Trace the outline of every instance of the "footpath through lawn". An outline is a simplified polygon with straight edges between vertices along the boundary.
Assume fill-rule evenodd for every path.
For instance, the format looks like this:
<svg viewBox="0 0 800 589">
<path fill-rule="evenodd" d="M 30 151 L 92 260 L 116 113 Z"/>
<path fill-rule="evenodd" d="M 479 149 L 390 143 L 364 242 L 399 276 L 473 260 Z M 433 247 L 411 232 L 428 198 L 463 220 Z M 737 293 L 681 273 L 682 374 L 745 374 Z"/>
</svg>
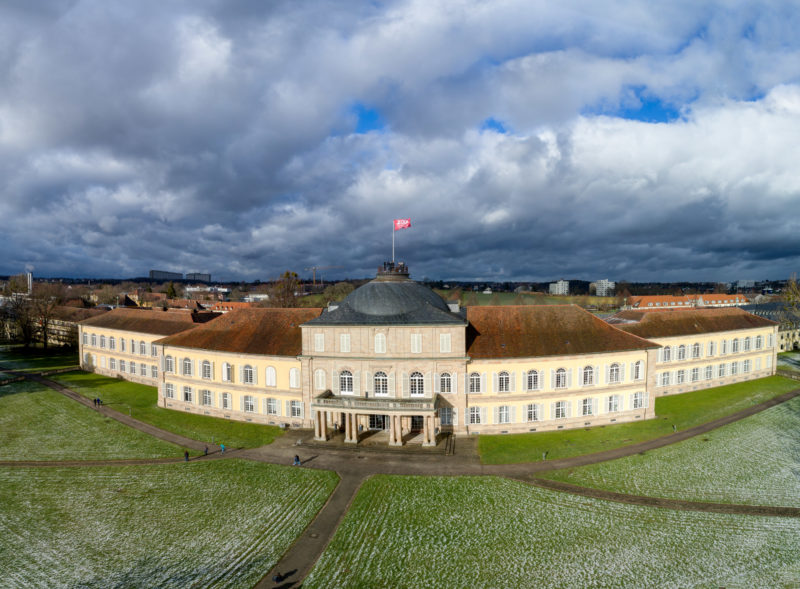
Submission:
<svg viewBox="0 0 800 589">
<path fill-rule="evenodd" d="M 589 454 L 630 445 L 664 436 L 673 432 L 673 425 L 679 431 L 718 419 L 798 388 L 800 383 L 783 377 L 774 376 L 766 378 L 681 394 L 657 398 L 655 406 L 656 418 L 644 421 L 563 431 L 522 434 L 485 435 L 479 436 L 479 451 L 483 462 L 489 464 L 505 464 L 540 461 L 546 451 L 548 460 Z"/>
<path fill-rule="evenodd" d="M 283 432 L 279 427 L 228 420 L 162 408 L 157 405 L 158 397 L 157 388 L 140 384 L 80 371 L 75 371 L 52 376 L 53 380 L 91 399 L 99 397 L 105 405 L 127 414 L 141 421 L 174 433 L 203 442 L 217 444 L 223 443 L 229 447 L 257 447 L 270 443 Z"/>
</svg>

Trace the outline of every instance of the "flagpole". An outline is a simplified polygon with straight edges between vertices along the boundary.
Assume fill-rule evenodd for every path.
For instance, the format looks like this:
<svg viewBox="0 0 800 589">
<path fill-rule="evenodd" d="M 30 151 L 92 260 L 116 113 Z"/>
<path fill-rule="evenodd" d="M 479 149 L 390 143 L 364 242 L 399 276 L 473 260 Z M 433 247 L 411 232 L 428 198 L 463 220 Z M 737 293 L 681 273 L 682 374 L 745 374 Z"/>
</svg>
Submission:
<svg viewBox="0 0 800 589">
<path fill-rule="evenodd" d="M 393 221 L 392 234 L 392 263 L 394 263 L 395 259 L 395 236 L 394 223 Z"/>
</svg>

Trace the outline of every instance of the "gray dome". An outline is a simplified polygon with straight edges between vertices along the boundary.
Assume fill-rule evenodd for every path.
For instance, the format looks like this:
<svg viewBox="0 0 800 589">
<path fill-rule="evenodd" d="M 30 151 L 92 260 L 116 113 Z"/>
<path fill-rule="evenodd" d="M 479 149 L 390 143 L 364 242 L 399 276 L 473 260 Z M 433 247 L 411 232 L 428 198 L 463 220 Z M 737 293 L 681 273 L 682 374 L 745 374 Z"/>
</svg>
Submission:
<svg viewBox="0 0 800 589">
<path fill-rule="evenodd" d="M 428 305 L 445 312 L 449 312 L 449 308 L 445 301 L 432 290 L 411 280 L 382 280 L 378 278 L 358 288 L 344 299 L 343 304 L 348 306 L 355 311 L 369 316 L 391 316 L 411 313 Z"/>
</svg>

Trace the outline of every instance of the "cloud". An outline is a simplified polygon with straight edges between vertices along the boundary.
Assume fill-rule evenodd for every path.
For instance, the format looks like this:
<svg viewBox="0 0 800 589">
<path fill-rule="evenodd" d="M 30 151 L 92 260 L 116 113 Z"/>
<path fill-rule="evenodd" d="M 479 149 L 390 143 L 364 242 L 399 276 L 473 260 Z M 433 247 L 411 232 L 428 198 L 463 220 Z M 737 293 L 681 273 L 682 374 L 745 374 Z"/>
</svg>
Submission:
<svg viewBox="0 0 800 589">
<path fill-rule="evenodd" d="M 417 277 L 547 280 L 560 277 L 641 280 L 714 280 L 787 276 L 796 270 L 800 241 L 792 212 L 800 196 L 796 140 L 800 124 L 800 16 L 790 3 L 765 2 L 730 7 L 729 3 L 503 2 L 294 3 L 146 2 L 140 5 L 78 0 L 40 5 L 7 2 L 0 10 L 0 212 L 5 225 L 0 273 L 15 273 L 32 263 L 42 275 L 136 276 L 156 267 L 182 271 L 207 270 L 220 279 L 265 279 L 313 265 L 338 265 L 337 276 L 368 276 L 391 251 L 390 220 L 411 216 L 414 228 L 397 234 L 397 250 Z"/>
</svg>

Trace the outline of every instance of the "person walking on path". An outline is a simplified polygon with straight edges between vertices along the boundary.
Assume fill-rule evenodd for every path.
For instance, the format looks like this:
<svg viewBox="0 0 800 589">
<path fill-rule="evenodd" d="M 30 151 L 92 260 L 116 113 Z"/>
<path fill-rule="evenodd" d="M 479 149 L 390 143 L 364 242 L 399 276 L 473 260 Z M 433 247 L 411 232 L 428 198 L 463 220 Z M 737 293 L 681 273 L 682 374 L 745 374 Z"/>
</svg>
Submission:
<svg viewBox="0 0 800 589">
<path fill-rule="evenodd" d="M 225 451 L 225 446 L 222 442 L 220 445 L 220 449 L 221 453 L 224 453 Z"/>
<path fill-rule="evenodd" d="M 294 456 L 293 466 L 301 466 L 301 462 L 298 454 Z"/>
<path fill-rule="evenodd" d="M 189 455 L 188 450 L 185 450 L 184 453 L 184 461 L 187 462 L 189 461 Z"/>
<path fill-rule="evenodd" d="M 208 446 L 205 446 L 204 451 L 204 456 L 207 456 L 208 454 Z"/>
</svg>

